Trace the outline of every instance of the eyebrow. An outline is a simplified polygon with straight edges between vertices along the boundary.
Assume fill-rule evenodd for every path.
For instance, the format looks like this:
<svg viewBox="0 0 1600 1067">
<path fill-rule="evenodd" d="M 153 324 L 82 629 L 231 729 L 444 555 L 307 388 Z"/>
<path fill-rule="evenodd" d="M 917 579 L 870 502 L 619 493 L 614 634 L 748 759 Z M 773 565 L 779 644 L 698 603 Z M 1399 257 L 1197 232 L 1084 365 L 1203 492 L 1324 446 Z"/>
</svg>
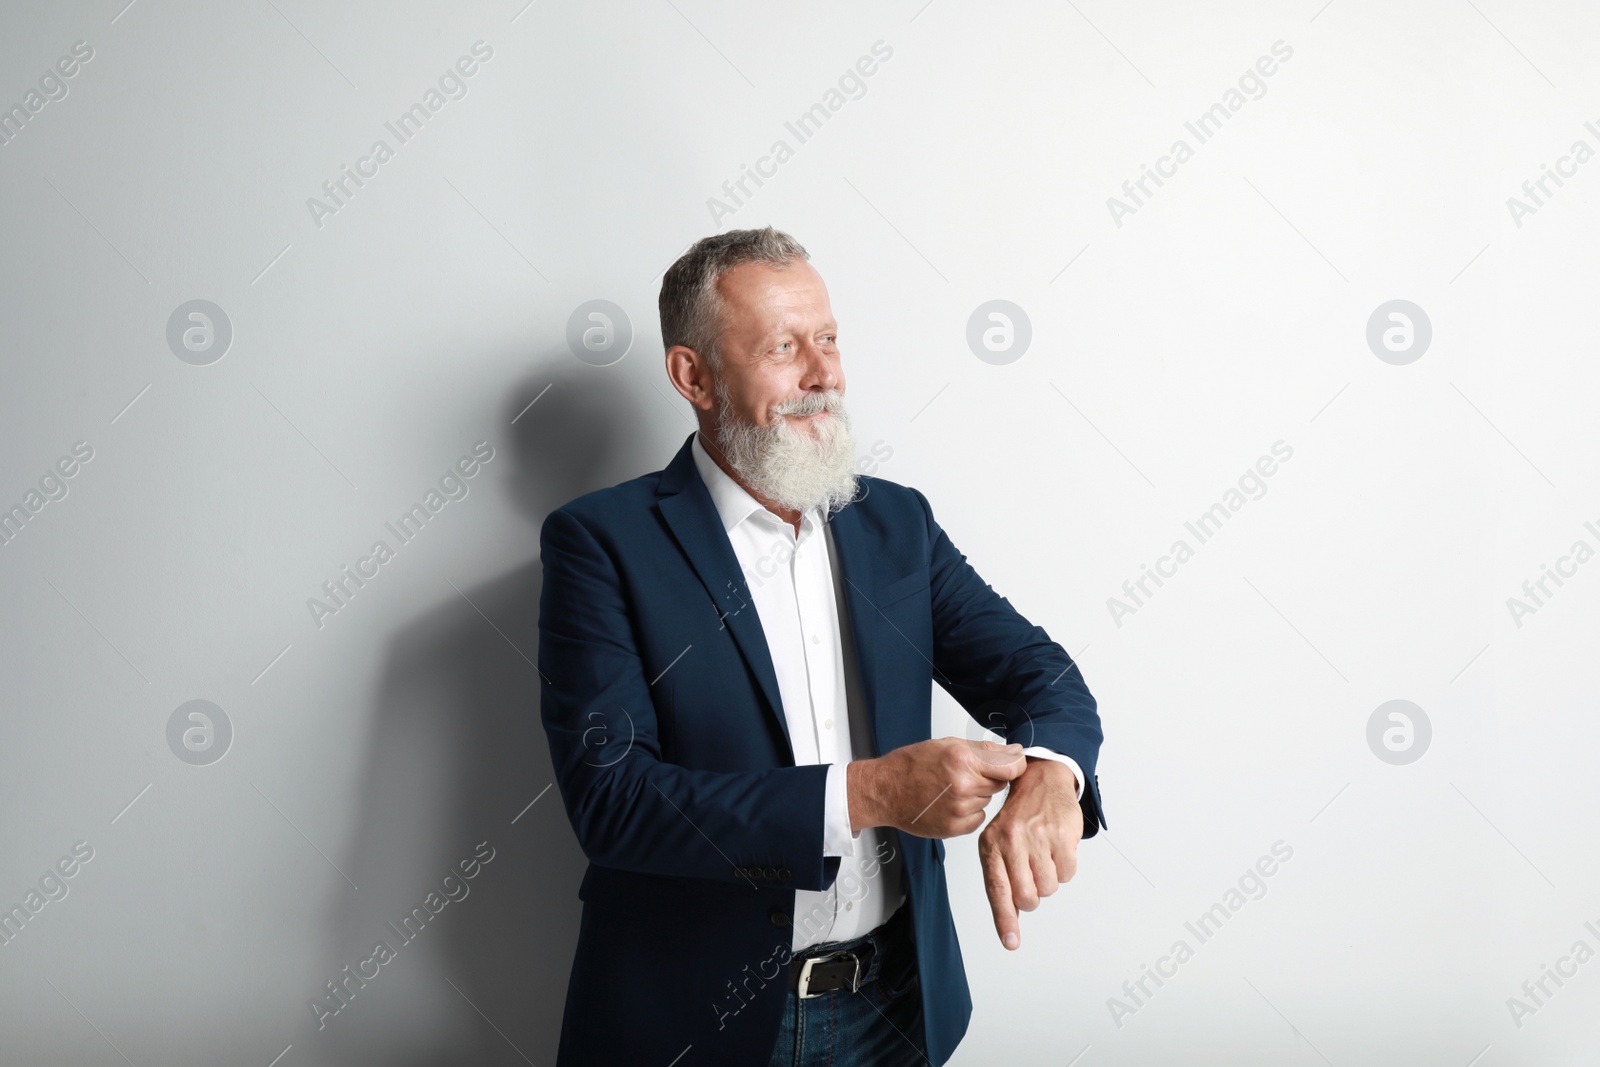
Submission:
<svg viewBox="0 0 1600 1067">
<path fill-rule="evenodd" d="M 782 335 L 796 332 L 795 328 L 788 326 L 779 326 L 768 332 L 763 338 L 763 342 L 770 342 Z M 836 321 L 830 320 L 827 324 L 819 328 L 819 332 L 838 332 L 838 326 Z"/>
</svg>

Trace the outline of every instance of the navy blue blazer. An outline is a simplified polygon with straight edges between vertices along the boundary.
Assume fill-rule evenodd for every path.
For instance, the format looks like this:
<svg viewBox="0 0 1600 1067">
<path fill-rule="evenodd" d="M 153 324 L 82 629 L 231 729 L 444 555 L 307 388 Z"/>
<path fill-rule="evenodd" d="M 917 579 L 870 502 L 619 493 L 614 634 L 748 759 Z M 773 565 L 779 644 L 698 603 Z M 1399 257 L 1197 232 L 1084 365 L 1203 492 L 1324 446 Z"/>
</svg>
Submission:
<svg viewBox="0 0 1600 1067">
<path fill-rule="evenodd" d="M 825 764 L 796 766 L 767 643 L 727 533 L 693 461 L 690 435 L 666 469 L 579 497 L 549 515 L 542 526 L 538 668 L 542 675 L 541 713 L 561 796 L 588 865 L 579 890 L 583 906 L 558 1055 L 561 1067 L 621 1063 L 765 1067 L 786 1001 L 795 889 L 825 891 L 835 880 L 840 859 L 823 855 Z M 981 579 L 943 532 L 920 491 L 880 478 L 863 476 L 862 495 L 830 518 L 858 662 L 864 707 L 877 755 L 930 737 L 931 682 L 937 682 L 982 725 L 1024 745 L 1042 745 L 1073 758 L 1088 777 L 1081 802 L 1086 839 L 1105 826 L 1094 771 L 1102 734 L 1095 701 L 1069 654 Z M 926 1053 L 935 1067 L 947 1061 L 967 1029 L 972 1004 L 947 893 L 942 841 L 893 831 L 903 860 L 924 1004 Z"/>
</svg>

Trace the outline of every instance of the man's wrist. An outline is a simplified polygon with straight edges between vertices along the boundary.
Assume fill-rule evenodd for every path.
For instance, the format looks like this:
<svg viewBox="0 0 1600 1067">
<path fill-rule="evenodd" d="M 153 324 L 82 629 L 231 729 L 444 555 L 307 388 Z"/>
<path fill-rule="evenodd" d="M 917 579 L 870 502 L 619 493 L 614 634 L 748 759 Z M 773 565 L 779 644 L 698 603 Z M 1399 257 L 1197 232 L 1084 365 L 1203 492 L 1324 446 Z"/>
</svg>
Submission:
<svg viewBox="0 0 1600 1067">
<path fill-rule="evenodd" d="M 846 764 L 846 782 L 847 804 L 851 833 L 855 834 L 879 824 L 877 816 L 875 771 L 878 762 L 874 759 L 858 759 Z"/>
<path fill-rule="evenodd" d="M 1035 776 L 1049 777 L 1059 773 L 1070 787 L 1075 796 L 1078 789 L 1078 779 L 1071 767 L 1061 761 L 1039 756 L 1027 755 L 1027 765 L 1022 777 Z"/>
<path fill-rule="evenodd" d="M 1061 763 L 1070 770 L 1073 776 L 1075 798 L 1082 802 L 1084 791 L 1084 777 L 1080 765 L 1070 757 L 1044 746 L 1032 746 L 1024 748 L 1024 755 L 1030 758 L 1030 763 L 1037 759 Z"/>
</svg>

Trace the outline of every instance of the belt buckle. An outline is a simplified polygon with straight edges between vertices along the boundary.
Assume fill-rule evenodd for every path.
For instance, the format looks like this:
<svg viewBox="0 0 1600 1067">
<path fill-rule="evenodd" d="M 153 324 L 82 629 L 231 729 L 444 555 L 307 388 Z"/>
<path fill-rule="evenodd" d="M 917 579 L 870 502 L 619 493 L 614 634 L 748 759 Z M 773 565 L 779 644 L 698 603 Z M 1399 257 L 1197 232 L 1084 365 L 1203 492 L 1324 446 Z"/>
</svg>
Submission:
<svg viewBox="0 0 1600 1067">
<path fill-rule="evenodd" d="M 860 958 L 847 950 L 837 950 L 822 956 L 808 958 L 804 961 L 797 983 L 797 994 L 800 999 L 809 999 L 821 996 L 825 991 L 814 993 L 809 992 L 809 980 L 813 965 L 831 960 L 843 955 L 850 955 L 855 965 L 850 987 L 852 993 L 859 991 L 860 979 Z"/>
</svg>

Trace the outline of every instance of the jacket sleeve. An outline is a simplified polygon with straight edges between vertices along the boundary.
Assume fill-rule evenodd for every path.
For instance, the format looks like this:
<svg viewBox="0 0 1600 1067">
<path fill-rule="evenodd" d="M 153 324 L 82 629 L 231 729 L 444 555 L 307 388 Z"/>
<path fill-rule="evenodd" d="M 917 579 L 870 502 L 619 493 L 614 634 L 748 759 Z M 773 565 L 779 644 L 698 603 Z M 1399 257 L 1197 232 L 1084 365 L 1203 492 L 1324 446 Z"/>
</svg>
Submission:
<svg viewBox="0 0 1600 1067">
<path fill-rule="evenodd" d="M 634 636 L 646 621 L 633 618 L 617 567 L 592 532 L 570 513 L 558 509 L 541 528 L 542 593 L 540 598 L 538 668 L 541 675 L 541 715 L 560 792 L 581 849 L 593 864 L 632 872 L 821 891 L 833 883 L 841 860 L 824 856 L 823 825 L 827 763 L 734 772 L 693 769 L 662 760 L 652 690 Z M 651 625 L 690 628 L 676 619 L 653 619 Z"/>
<path fill-rule="evenodd" d="M 1082 770 L 1083 838 L 1093 837 L 1105 823 L 1095 772 L 1096 759 L 1103 736 L 1096 703 L 1072 657 L 1041 628 L 1031 623 L 976 573 L 935 520 L 924 494 L 912 489 L 924 512 L 931 546 L 930 563 L 934 678 L 981 725 L 1025 746 L 1042 746 L 1071 758 Z"/>
</svg>

